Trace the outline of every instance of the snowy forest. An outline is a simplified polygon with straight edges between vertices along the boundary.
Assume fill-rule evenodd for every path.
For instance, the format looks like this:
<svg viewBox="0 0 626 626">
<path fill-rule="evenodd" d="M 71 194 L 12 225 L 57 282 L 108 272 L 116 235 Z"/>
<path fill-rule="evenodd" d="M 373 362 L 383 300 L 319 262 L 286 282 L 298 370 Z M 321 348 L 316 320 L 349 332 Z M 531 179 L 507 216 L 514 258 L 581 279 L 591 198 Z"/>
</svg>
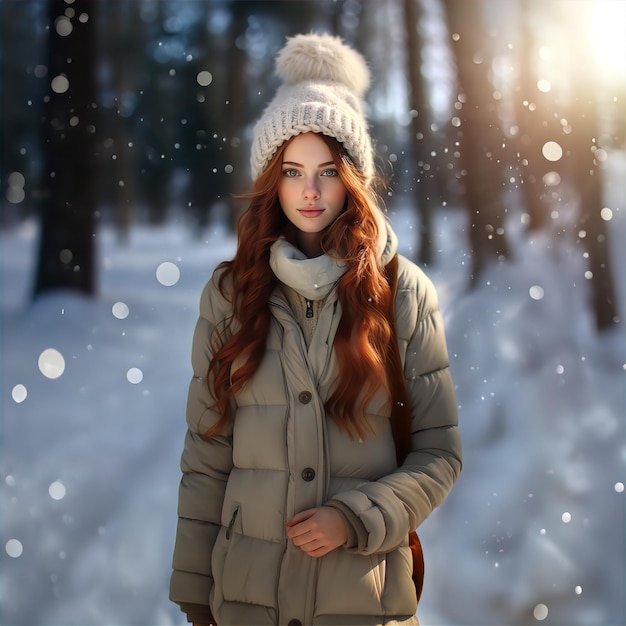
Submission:
<svg viewBox="0 0 626 626">
<path fill-rule="evenodd" d="M 252 127 L 278 85 L 272 62 L 287 36 L 308 31 L 336 33 L 363 53 L 373 76 L 366 103 L 380 170 L 386 181 L 385 209 L 400 241 L 400 251 L 424 268 L 436 285 L 444 315 L 465 453 L 463 474 L 446 502 L 418 529 L 426 559 L 425 589 L 417 611 L 421 626 L 624 626 L 626 622 L 626 333 L 626 0 L 0 0 L 0 623 L 6 626 L 179 626 L 187 621 L 168 596 L 192 336 L 201 290 L 217 263 L 234 255 L 236 221 L 250 185 L 249 156 Z"/>
</svg>

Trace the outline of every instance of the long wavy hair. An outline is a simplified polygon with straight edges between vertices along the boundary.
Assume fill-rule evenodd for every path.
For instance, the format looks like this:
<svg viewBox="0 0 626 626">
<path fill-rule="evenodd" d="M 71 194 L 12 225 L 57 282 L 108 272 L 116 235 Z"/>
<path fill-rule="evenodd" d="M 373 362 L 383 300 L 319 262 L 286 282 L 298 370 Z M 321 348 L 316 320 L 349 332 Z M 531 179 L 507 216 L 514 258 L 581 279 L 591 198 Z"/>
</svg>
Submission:
<svg viewBox="0 0 626 626">
<path fill-rule="evenodd" d="M 342 145 L 332 137 L 320 135 L 329 148 L 339 175 L 348 192 L 345 209 L 322 235 L 321 244 L 324 253 L 345 261 L 347 269 L 338 283 L 338 294 L 342 315 L 334 341 L 334 346 L 339 372 L 335 388 L 325 404 L 326 414 L 352 438 L 364 438 L 373 431 L 365 413 L 365 407 L 380 387 L 390 394 L 385 365 L 391 334 L 387 313 L 392 295 L 377 248 L 379 230 L 375 212 L 379 210 L 379 197 L 355 167 Z M 279 203 L 278 188 L 282 175 L 283 154 L 289 142 L 284 142 L 248 194 L 249 205 L 238 220 L 238 246 L 234 259 L 220 264 L 218 286 L 222 295 L 232 303 L 232 317 L 213 332 L 212 343 L 215 352 L 207 373 L 207 381 L 221 418 L 203 435 L 207 440 L 220 433 L 232 416 L 232 399 L 254 374 L 264 356 L 271 315 L 268 302 L 278 281 L 269 265 L 270 247 L 281 236 L 296 245 L 296 230 L 284 215 Z"/>
</svg>

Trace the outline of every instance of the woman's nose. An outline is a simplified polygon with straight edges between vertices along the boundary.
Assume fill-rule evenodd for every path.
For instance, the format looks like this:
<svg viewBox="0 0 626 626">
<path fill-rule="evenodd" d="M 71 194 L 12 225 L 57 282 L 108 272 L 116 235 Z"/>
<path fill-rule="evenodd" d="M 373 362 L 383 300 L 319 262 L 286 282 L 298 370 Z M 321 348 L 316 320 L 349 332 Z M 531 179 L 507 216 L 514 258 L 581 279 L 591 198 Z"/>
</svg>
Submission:
<svg viewBox="0 0 626 626">
<path fill-rule="evenodd" d="M 315 179 L 310 179 L 306 181 L 304 192 L 304 197 L 308 199 L 319 198 L 320 194 L 319 187 Z"/>
</svg>

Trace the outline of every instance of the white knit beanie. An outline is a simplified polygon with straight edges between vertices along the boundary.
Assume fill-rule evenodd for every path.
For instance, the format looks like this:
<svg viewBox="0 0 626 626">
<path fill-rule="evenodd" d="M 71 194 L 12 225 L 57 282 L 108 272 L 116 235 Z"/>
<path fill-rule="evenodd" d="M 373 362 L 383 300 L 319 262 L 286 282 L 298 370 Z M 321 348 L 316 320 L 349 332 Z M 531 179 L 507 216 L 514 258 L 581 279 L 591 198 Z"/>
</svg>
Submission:
<svg viewBox="0 0 626 626">
<path fill-rule="evenodd" d="M 254 127 L 251 154 L 251 169 L 253 181 L 257 179 L 266 167 L 279 146 L 292 137 L 310 131 L 334 137 L 344 146 L 357 168 L 371 181 L 374 171 L 372 147 L 363 108 L 362 99 L 370 83 L 370 74 L 364 58 L 352 48 L 344 44 L 340 38 L 324 34 L 300 34 L 289 39 L 276 58 L 276 72 L 283 81 L 274 98 L 267 106 L 262 116 Z"/>
</svg>

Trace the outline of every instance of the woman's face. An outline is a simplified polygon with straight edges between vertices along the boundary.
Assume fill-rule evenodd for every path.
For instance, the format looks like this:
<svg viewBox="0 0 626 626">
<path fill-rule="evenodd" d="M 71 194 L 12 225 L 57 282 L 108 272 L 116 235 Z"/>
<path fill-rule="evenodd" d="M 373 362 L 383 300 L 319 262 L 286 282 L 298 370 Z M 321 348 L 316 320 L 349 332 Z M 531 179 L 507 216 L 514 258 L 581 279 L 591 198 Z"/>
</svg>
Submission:
<svg viewBox="0 0 626 626">
<path fill-rule="evenodd" d="M 283 212 L 287 218 L 297 229 L 297 241 L 302 251 L 309 257 L 321 255 L 320 241 L 323 231 L 331 225 L 343 210 L 347 196 L 347 191 L 340 177 L 328 146 L 316 133 L 308 132 L 297 136 L 289 143 L 283 155 L 282 166 L 282 174 L 278 189 L 279 200 Z"/>
</svg>

